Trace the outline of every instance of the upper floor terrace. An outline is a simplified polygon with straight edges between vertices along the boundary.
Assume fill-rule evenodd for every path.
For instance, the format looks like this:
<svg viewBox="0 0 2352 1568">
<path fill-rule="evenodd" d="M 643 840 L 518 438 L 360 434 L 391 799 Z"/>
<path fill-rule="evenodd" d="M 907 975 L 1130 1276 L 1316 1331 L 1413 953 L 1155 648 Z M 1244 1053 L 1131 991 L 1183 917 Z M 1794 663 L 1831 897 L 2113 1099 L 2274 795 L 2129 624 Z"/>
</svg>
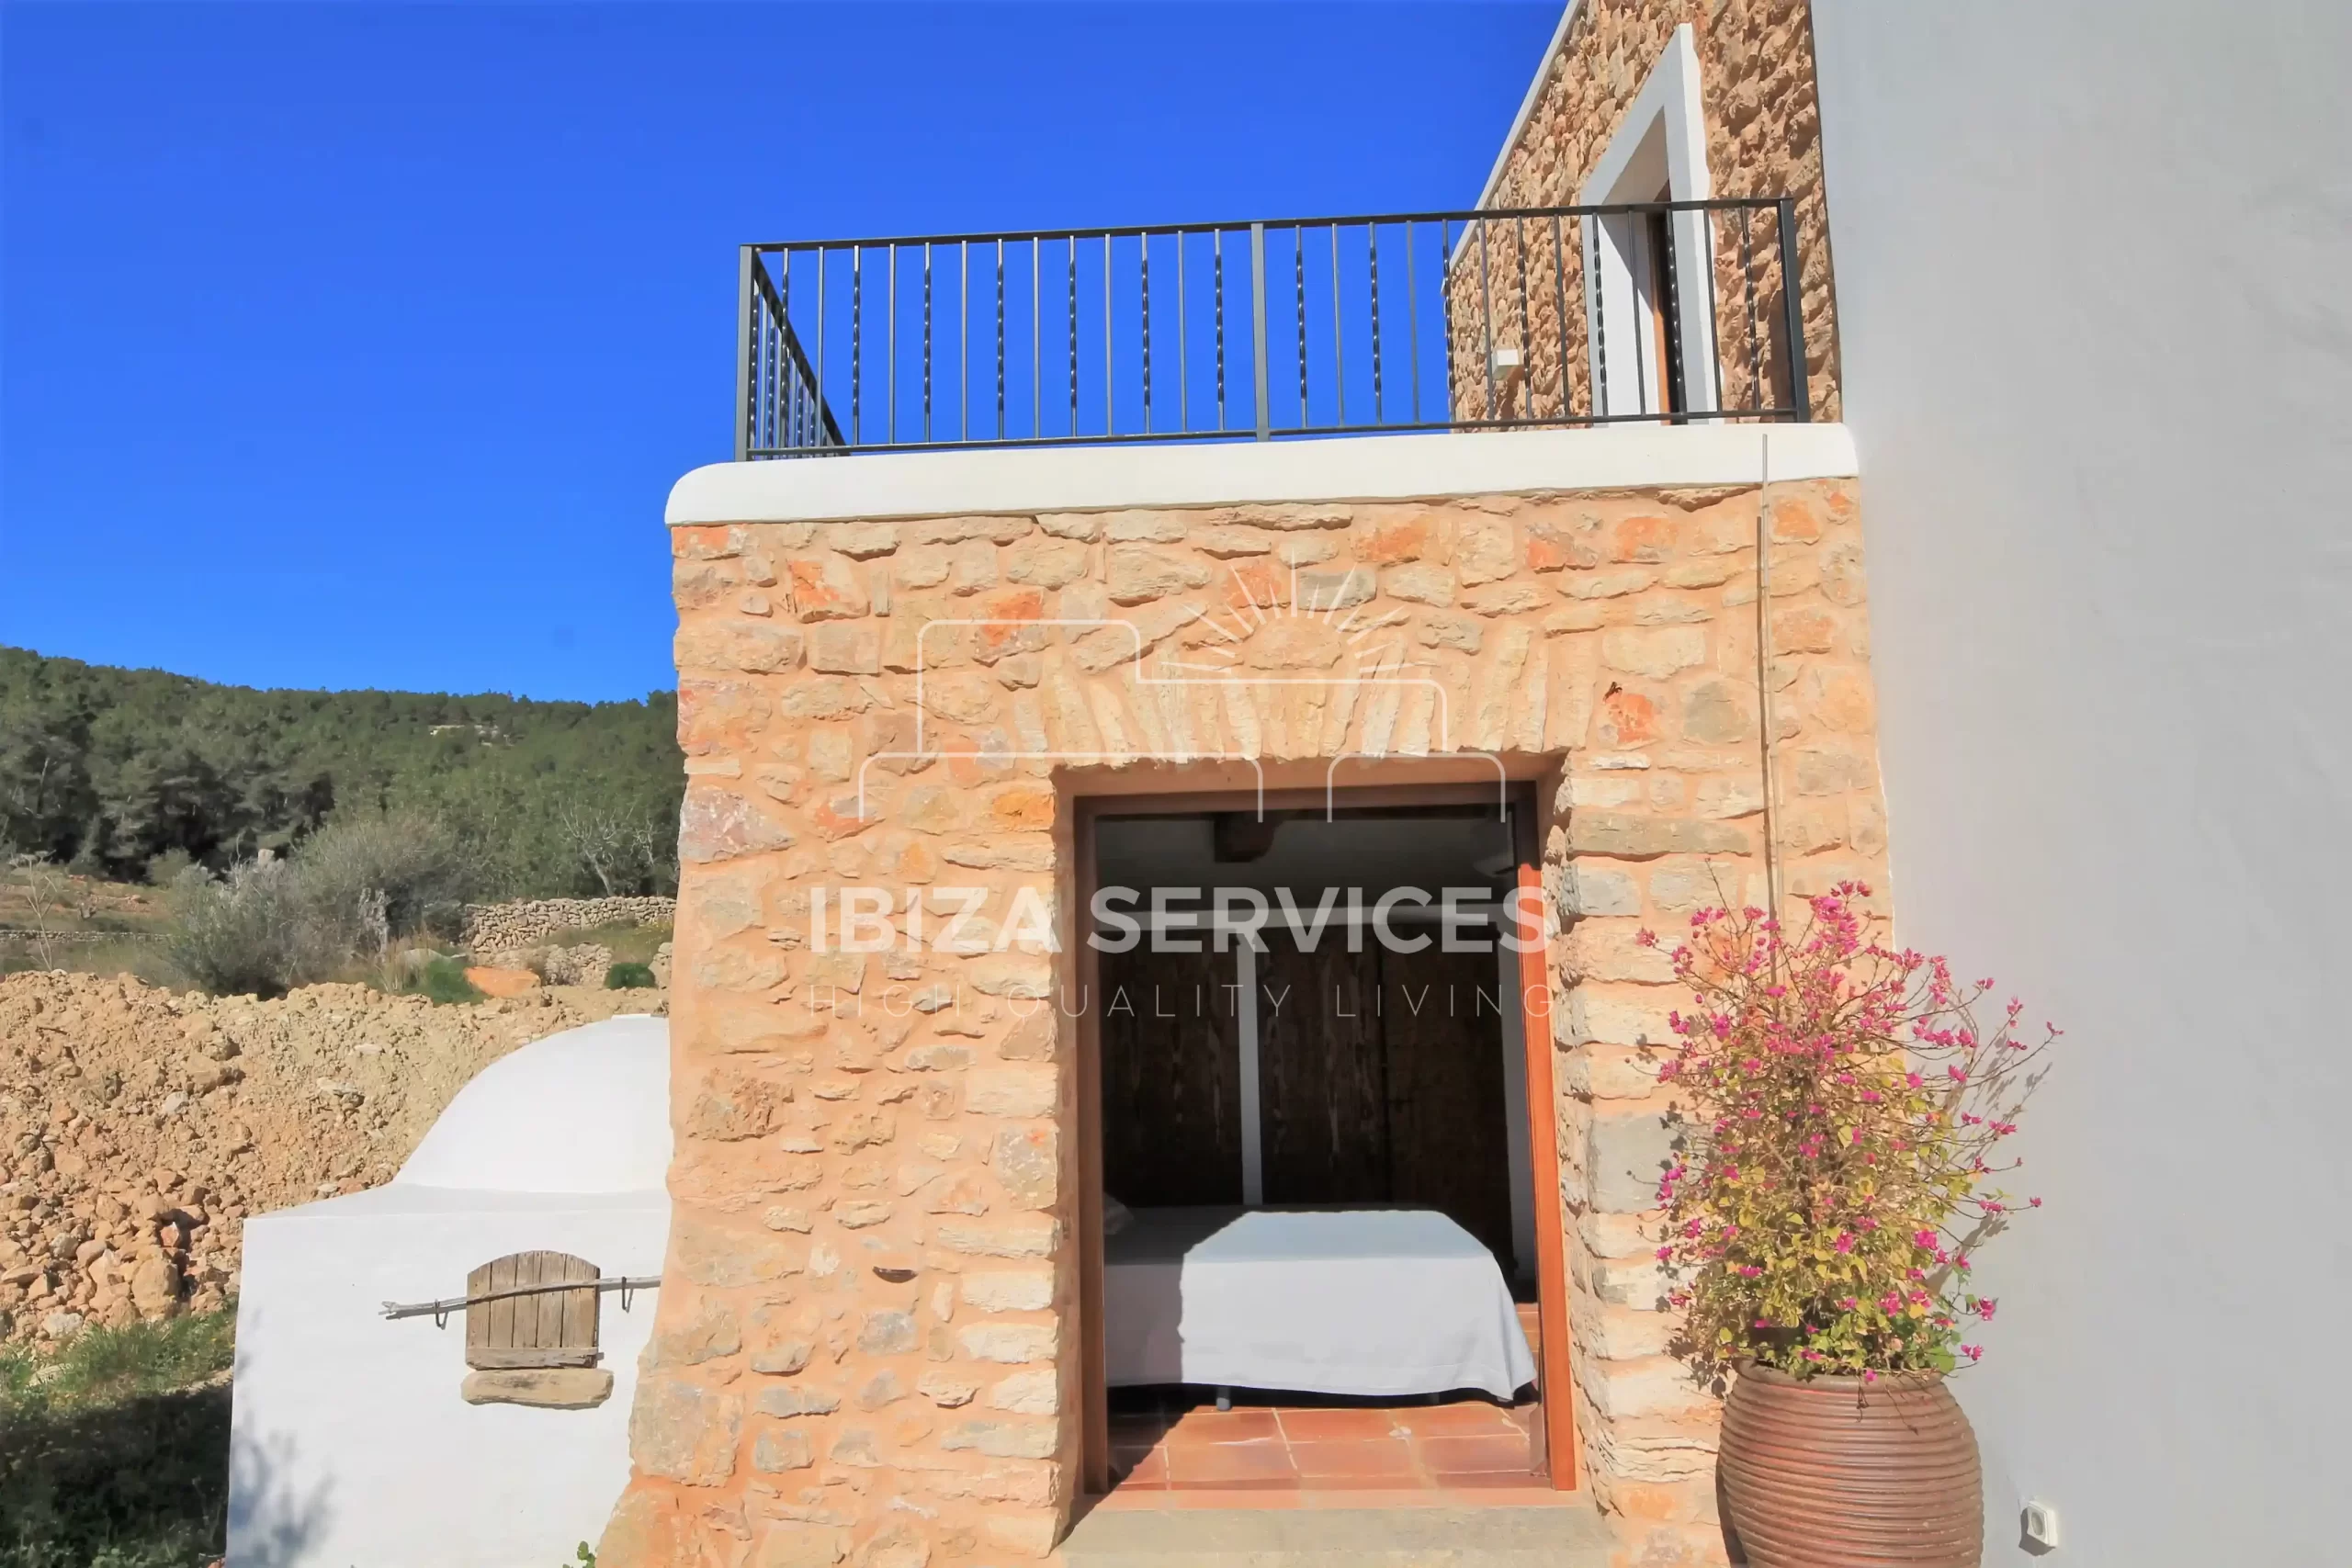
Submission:
<svg viewBox="0 0 2352 1568">
<path fill-rule="evenodd" d="M 1258 440 L 1350 434 L 1811 421 L 1806 360 L 1794 201 L 1759 197 L 1085 230 L 757 243 L 740 250 L 736 460 L 955 448 Z"/>
</svg>

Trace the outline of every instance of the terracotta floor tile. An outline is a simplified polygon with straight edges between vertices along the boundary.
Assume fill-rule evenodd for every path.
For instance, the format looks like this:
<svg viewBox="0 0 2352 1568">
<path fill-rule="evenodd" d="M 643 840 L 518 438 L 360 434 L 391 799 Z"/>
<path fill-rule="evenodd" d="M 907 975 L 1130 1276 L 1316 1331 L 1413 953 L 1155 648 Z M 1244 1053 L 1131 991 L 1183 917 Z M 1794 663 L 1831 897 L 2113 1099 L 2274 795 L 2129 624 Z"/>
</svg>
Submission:
<svg viewBox="0 0 2352 1568">
<path fill-rule="evenodd" d="M 1464 1401 L 1444 1404 L 1399 1406 L 1393 1414 L 1397 1423 L 1417 1435 L 1506 1435 L 1513 1430 L 1508 1408 L 1477 1401 Z"/>
<path fill-rule="evenodd" d="M 1304 1484 L 1300 1477 L 1291 1476 L 1232 1479 L 1216 1479 L 1195 1482 L 1171 1481 L 1166 1489 L 1171 1492 L 1222 1491 L 1238 1493 L 1298 1493 Z"/>
<path fill-rule="evenodd" d="M 1111 1463 L 1117 1485 L 1163 1486 L 1167 1479 L 1167 1452 L 1160 1448 L 1129 1449 L 1114 1446 L 1112 1451 Z"/>
<path fill-rule="evenodd" d="M 1507 1432 L 1497 1435 L 1434 1435 L 1421 1438 L 1417 1446 L 1424 1464 L 1433 1472 L 1448 1482 L 1457 1474 L 1482 1472 L 1527 1472 L 1530 1458 L 1528 1441 L 1521 1435 Z"/>
<path fill-rule="evenodd" d="M 1324 1478 L 1377 1478 L 1389 1485 L 1412 1485 L 1419 1481 L 1411 1446 L 1395 1438 L 1365 1440 L 1292 1442 L 1290 1450 L 1295 1471 L 1313 1484 Z"/>
<path fill-rule="evenodd" d="M 1291 1440 L 1313 1442 L 1389 1438 L 1396 1427 L 1393 1412 L 1384 1408 L 1296 1408 L 1279 1411 L 1279 1421 L 1284 1436 Z"/>
<path fill-rule="evenodd" d="M 1285 1446 L 1277 1441 L 1172 1445 L 1167 1450 L 1169 1476 L 1171 1484 L 1207 1483 L 1228 1484 L 1245 1481 L 1295 1480 L 1297 1473 Z"/>
<path fill-rule="evenodd" d="M 1227 1444 L 1280 1439 L 1282 1434 L 1275 1413 L 1271 1409 L 1237 1409 L 1227 1413 L 1204 1408 L 1188 1411 L 1169 1427 L 1166 1441 L 1178 1446 L 1197 1446 L 1203 1444 Z"/>
</svg>

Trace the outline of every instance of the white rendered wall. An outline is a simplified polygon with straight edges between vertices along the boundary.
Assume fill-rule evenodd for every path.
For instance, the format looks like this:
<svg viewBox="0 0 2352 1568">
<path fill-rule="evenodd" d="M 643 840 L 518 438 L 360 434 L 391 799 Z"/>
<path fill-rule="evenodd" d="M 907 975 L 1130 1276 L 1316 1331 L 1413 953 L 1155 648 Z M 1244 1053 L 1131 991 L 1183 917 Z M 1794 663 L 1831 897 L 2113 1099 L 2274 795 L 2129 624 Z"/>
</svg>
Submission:
<svg viewBox="0 0 2352 1568">
<path fill-rule="evenodd" d="M 2352 1272 L 2342 1238 L 2352 1058 L 2340 994 L 2352 944 L 2345 907 L 2352 801 L 2352 6 L 2277 3 L 1815 0 L 1815 21 L 1848 420 L 1861 460 L 1880 718 L 1901 937 L 2014 987 L 2071 1032 L 2028 1123 L 2026 1183 L 2048 1206 L 1986 1253 L 1980 1280 L 2002 1299 L 1985 1364 L 1959 1381 L 1987 1459 L 1988 1563 L 2172 1564 L 2342 1562 L 2350 1378 L 2336 1340 Z M 2045 1561 L 2019 1551 L 2017 1508 L 2030 1495 L 2059 1506 L 2065 1541 Z"/>
<path fill-rule="evenodd" d="M 513 1251 L 548 1247 L 586 1258 L 608 1276 L 661 1274 L 670 1208 L 663 1193 L 537 1195 L 471 1192 L 396 1184 L 248 1221 L 237 1329 L 228 1568 L 559 1568 L 581 1540 L 594 1541 L 629 1475 L 627 1423 L 658 1295 L 641 1292 L 625 1313 L 616 1294 L 604 1297 L 599 1337 L 616 1388 L 603 1405 L 580 1411 L 463 1404 L 463 1313 L 437 1329 L 430 1317 L 385 1322 L 379 1304 L 462 1295 L 469 1269 Z"/>
</svg>

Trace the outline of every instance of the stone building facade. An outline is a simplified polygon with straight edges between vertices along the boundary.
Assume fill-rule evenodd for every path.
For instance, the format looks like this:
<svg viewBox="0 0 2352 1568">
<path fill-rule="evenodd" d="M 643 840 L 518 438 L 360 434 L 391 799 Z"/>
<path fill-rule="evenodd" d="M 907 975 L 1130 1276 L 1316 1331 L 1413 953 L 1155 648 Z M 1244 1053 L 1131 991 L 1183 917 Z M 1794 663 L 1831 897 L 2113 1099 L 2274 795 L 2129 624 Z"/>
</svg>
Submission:
<svg viewBox="0 0 2352 1568">
<path fill-rule="evenodd" d="M 1690 27 L 1713 197 L 1793 197 L 1807 380 L 1813 418 L 1840 418 L 1838 344 L 1809 6 L 1804 0 L 1571 0 L 1555 48 L 1539 67 L 1523 118 L 1498 163 L 1479 207 L 1518 209 L 1574 205 L 1680 27 Z M 1472 226 L 1450 277 L 1456 333 L 1454 409 L 1464 418 L 1583 415 L 1596 412 L 1589 362 L 1590 314 L 1580 220 Z M 1724 408 L 1785 406 L 1789 400 L 1784 300 L 1772 214 L 1715 214 L 1706 221 L 1714 275 L 1713 324 Z M 1521 369 L 1489 375 L 1494 349 L 1518 354 Z M 1466 341 L 1470 332 L 1491 334 L 1492 343 Z"/>
<path fill-rule="evenodd" d="M 1409 437 L 1136 457 L 1089 501 L 1033 479 L 1081 454 L 997 453 L 775 465 L 673 513 L 682 738 L 688 761 L 673 1014 L 674 1228 L 631 1430 L 634 1474 L 599 1547 L 604 1565 L 950 1567 L 1046 1555 L 1082 1491 L 1081 1150 L 1080 1036 L 1069 1011 L 1080 892 L 1074 807 L 1097 793 L 1322 786 L 1341 754 L 1351 785 L 1513 777 L 1535 784 L 1555 935 L 1549 951 L 1557 1145 L 1566 1297 L 1580 1473 L 1639 1562 L 1720 1561 L 1711 1480 L 1714 1405 L 1670 1355 L 1650 1209 L 1672 1130 L 1654 1055 L 1677 996 L 1641 928 L 1672 929 L 1722 893 L 1756 901 L 1883 872 L 1884 849 L 1857 488 L 1846 459 L 1772 467 L 1807 476 L 1757 487 L 1754 431 L 1693 429 Z M 829 898 L 855 883 L 923 894 L 885 911 L 892 951 L 852 953 L 813 937 Z M 1231 500 L 1119 504 L 1125 476 L 1188 462 L 1232 485 Z M 1330 500 L 1268 499 L 1250 468 L 1319 446 Z M 879 491 L 944 463 L 982 510 L 923 514 Z M 948 888 L 987 888 L 979 915 L 942 952 Z M 861 468 L 878 487 L 870 508 L 847 511 Z M 1176 679 L 1223 647 L 1221 677 Z M 1843 432 L 1818 428 L 1796 434 L 1834 451 Z"/>
</svg>

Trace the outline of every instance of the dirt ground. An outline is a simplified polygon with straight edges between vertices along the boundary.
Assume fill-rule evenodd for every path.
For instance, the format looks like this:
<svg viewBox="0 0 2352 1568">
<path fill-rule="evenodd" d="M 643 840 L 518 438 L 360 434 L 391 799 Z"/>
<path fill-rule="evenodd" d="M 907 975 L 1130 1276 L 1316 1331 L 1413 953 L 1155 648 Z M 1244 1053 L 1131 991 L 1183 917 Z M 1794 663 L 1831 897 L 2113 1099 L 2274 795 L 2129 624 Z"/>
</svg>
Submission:
<svg viewBox="0 0 2352 1568">
<path fill-rule="evenodd" d="M 485 1066 L 525 1043 L 619 1013 L 666 1010 L 663 993 L 548 985 L 510 999 L 446 1007 L 356 985 L 317 985 L 270 1001 L 172 991 L 128 977 L 49 971 L 0 976 L 0 1313 L 6 1339 L 60 1338 L 89 1320 L 118 1324 L 216 1307 L 234 1294 L 244 1217 L 375 1185 L 390 1179 L 455 1093 Z"/>
</svg>

